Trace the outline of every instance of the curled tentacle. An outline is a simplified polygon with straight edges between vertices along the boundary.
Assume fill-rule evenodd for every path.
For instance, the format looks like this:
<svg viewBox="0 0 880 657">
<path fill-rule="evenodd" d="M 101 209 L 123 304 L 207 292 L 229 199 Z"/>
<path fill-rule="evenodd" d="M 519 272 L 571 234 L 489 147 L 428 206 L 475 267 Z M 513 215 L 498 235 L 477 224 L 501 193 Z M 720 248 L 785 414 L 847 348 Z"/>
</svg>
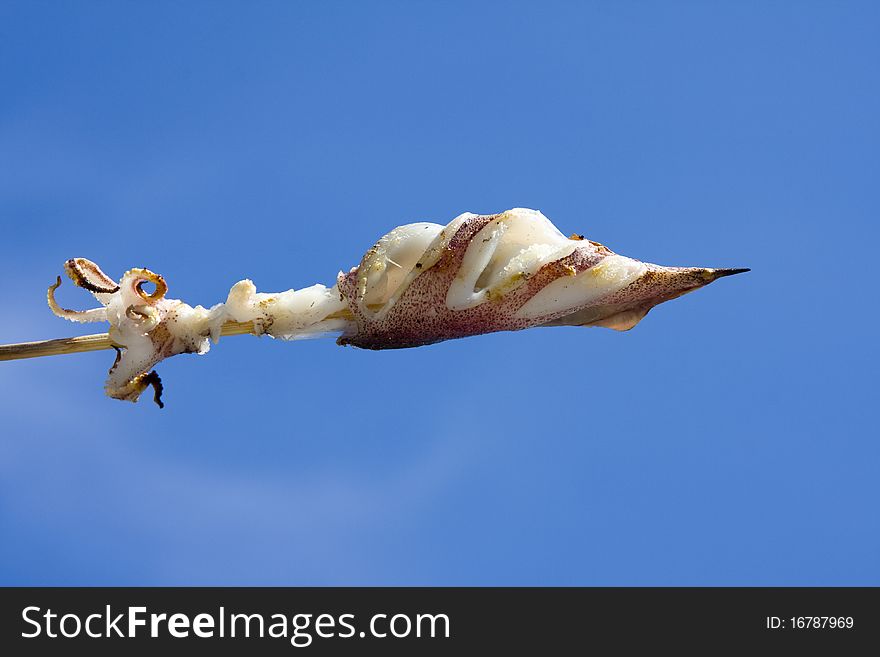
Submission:
<svg viewBox="0 0 880 657">
<path fill-rule="evenodd" d="M 160 321 L 160 314 L 157 309 L 149 305 L 142 304 L 136 306 L 134 305 L 128 306 L 125 311 L 126 317 L 136 323 L 144 332 L 148 332 L 157 326 Z"/>
<path fill-rule="evenodd" d="M 136 293 L 147 303 L 152 303 L 163 299 L 168 289 L 167 284 L 162 276 L 146 269 L 132 269 L 127 272 L 124 278 L 130 278 L 134 284 Z M 146 293 L 142 287 L 147 282 L 155 284 L 155 290 L 150 294 Z"/>
<path fill-rule="evenodd" d="M 61 277 L 58 276 L 55 283 L 48 288 L 47 293 L 47 301 L 50 308 L 56 316 L 75 322 L 86 323 L 92 322 L 107 321 L 106 309 L 102 307 L 81 311 L 72 310 L 63 308 L 57 303 L 54 295 L 55 291 L 61 284 Z"/>
</svg>

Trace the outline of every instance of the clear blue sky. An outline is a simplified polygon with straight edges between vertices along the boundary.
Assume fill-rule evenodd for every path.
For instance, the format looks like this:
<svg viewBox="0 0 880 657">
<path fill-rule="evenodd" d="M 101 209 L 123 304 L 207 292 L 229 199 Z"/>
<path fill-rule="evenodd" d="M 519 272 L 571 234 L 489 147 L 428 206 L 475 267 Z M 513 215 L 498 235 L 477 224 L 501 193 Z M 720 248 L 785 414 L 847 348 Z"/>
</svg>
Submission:
<svg viewBox="0 0 880 657">
<path fill-rule="evenodd" d="M 663 264 L 753 268 L 655 310 L 631 333 L 561 327 L 479 337 L 411 350 L 372 352 L 337 347 L 332 340 L 287 343 L 246 337 L 225 339 L 205 357 L 182 356 L 160 365 L 167 408 L 108 400 L 101 388 L 113 354 L 101 353 L 0 364 L 0 584 L 434 584 L 739 585 L 880 584 L 880 446 L 877 429 L 877 291 L 880 16 L 877 3 L 762 2 L 717 3 L 230 3 L 4 2 L 0 7 L 0 308 L 0 343 L 92 332 L 51 317 L 44 292 L 68 257 L 89 257 L 115 276 L 136 265 L 165 274 L 174 297 L 207 305 L 223 300 L 232 283 L 249 276 L 263 292 L 331 282 L 389 228 L 419 219 L 445 223 L 463 211 L 490 213 L 518 206 L 542 209 L 565 233 L 578 231 L 623 254 Z M 58 292 L 63 305 L 83 307 L 91 298 L 67 284 Z"/>
</svg>

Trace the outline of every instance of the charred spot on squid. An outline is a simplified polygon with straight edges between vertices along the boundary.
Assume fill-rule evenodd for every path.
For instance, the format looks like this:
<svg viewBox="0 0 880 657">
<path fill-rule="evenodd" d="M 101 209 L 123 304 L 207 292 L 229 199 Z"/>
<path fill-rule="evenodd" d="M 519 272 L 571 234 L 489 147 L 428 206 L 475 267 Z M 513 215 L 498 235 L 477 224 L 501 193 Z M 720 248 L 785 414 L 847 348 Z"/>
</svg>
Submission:
<svg viewBox="0 0 880 657">
<path fill-rule="evenodd" d="M 153 387 L 154 391 L 154 395 L 153 399 L 155 404 L 159 406 L 160 409 L 164 408 L 164 404 L 161 398 L 163 393 L 164 389 L 161 379 L 156 371 L 154 370 L 144 377 L 144 383 Z"/>
</svg>

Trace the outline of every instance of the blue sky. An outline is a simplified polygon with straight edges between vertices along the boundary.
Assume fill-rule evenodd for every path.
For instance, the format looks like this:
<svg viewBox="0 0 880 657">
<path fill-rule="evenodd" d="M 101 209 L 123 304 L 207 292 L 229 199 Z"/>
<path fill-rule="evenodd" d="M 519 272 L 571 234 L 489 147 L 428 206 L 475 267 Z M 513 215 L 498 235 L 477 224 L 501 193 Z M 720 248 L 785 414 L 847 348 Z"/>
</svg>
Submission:
<svg viewBox="0 0 880 657">
<path fill-rule="evenodd" d="M 489 213 L 519 206 L 541 209 L 565 232 L 581 232 L 623 254 L 658 263 L 754 269 L 658 308 L 630 333 L 560 327 L 478 337 L 411 350 L 372 352 L 337 347 L 331 339 L 291 343 L 244 337 L 225 339 L 207 355 L 162 362 L 166 408 L 108 400 L 101 387 L 113 355 L 106 352 L 0 364 L 0 584 L 880 585 L 880 448 L 876 431 L 877 317 L 874 267 L 878 228 L 880 10 L 875 3 L 763 2 L 711 3 L 218 3 L 4 2 L 0 8 L 0 266 L 1 343 L 91 332 L 51 317 L 44 292 L 68 257 L 89 257 L 113 275 L 144 265 L 168 278 L 171 296 L 207 306 L 222 300 L 233 282 L 249 276 L 263 292 L 331 282 L 389 228 L 420 219 L 445 223 L 463 211 Z M 67 284 L 58 292 L 62 304 L 82 307 L 91 298 Z"/>
</svg>

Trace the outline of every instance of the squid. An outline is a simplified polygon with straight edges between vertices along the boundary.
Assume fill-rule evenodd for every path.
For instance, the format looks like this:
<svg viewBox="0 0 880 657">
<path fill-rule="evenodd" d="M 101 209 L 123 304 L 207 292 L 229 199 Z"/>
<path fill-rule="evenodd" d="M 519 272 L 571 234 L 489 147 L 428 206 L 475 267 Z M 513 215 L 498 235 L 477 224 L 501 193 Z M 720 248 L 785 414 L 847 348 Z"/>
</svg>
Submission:
<svg viewBox="0 0 880 657">
<path fill-rule="evenodd" d="M 168 285 L 163 277 L 147 269 L 130 269 L 117 282 L 84 257 L 67 260 L 63 270 L 75 285 L 89 291 L 101 306 L 83 311 L 64 309 L 54 299 L 61 277 L 47 290 L 48 303 L 54 315 L 75 322 L 105 322 L 110 325 L 108 338 L 117 355 L 104 386 L 108 397 L 135 402 L 148 387 L 153 388 L 155 402 L 162 408 L 162 383 L 154 367 L 162 360 L 181 353 L 205 354 L 224 334 L 251 333 L 290 341 L 335 333 L 338 344 L 377 350 L 416 347 L 462 337 L 545 326 L 604 327 L 624 332 L 636 326 L 653 307 L 745 269 L 658 266 L 616 254 L 607 247 L 577 234 L 566 237 L 539 211 L 517 208 L 491 215 L 461 214 L 445 226 L 426 222 L 403 225 L 383 236 L 363 257 L 359 265 L 337 275 L 334 286 L 319 285 L 276 293 L 260 293 L 250 279 L 233 284 L 225 302 L 206 308 L 167 297 Z"/>
</svg>

